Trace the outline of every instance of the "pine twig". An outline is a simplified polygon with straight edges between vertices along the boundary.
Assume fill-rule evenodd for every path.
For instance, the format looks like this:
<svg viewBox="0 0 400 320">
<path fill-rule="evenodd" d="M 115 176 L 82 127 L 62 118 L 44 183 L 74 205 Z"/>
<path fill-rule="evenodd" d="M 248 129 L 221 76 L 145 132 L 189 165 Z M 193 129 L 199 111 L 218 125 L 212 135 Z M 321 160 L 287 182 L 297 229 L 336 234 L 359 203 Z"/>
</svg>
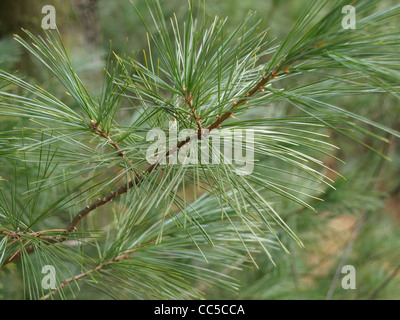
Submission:
<svg viewBox="0 0 400 320">
<path fill-rule="evenodd" d="M 108 261 L 103 264 L 98 266 L 95 268 L 88 271 L 72 277 L 65 280 L 58 286 L 60 287 L 53 290 L 53 291 L 44 296 L 39 299 L 42 300 L 46 300 L 55 295 L 59 290 L 63 289 L 69 284 L 73 282 L 79 281 L 79 280 L 88 276 L 96 272 L 100 272 L 110 264 L 113 263 L 118 262 L 124 259 L 128 259 L 130 255 L 126 254 L 121 255 L 115 258 Z"/>
<path fill-rule="evenodd" d="M 80 211 L 73 219 L 65 230 L 68 233 L 73 232 L 82 219 L 88 215 L 89 213 L 110 202 L 121 195 L 126 193 L 134 187 L 140 184 L 144 177 L 152 172 L 159 166 L 159 162 L 156 162 L 148 167 L 142 174 L 136 173 L 135 178 L 131 180 L 126 184 L 125 184 L 115 191 L 112 191 L 104 197 L 100 198 Z M 278 77 L 278 73 L 282 67 L 278 63 L 267 76 L 264 71 L 261 79 L 245 96 L 245 97 L 234 103 L 230 110 L 221 116 L 207 128 L 210 131 L 220 127 L 221 124 L 229 118 L 233 116 L 233 111 L 239 106 L 247 102 L 247 99 L 253 96 L 265 86 L 270 80 Z M 108 140 L 110 144 L 118 151 L 121 150 L 117 143 L 112 140 L 110 136 L 100 129 L 98 125 L 95 121 L 91 120 L 90 124 L 93 130 L 99 135 Z M 190 142 L 190 137 L 185 140 L 178 143 L 176 147 L 166 153 L 166 157 L 174 153 L 185 145 Z M 21 258 L 21 254 L 20 252 L 7 261 L 2 266 L 11 262 L 13 262 Z M 35 251 L 35 247 L 31 246 L 26 248 L 25 253 L 30 254 Z M 45 244 L 52 244 L 65 241 L 65 238 L 60 238 L 59 241 L 49 242 Z M 126 157 L 126 154 L 121 151 L 119 154 L 122 157 Z M 201 129 L 199 133 L 201 135 Z"/>
<path fill-rule="evenodd" d="M 202 127 L 201 123 L 202 121 L 199 116 L 198 114 L 197 116 L 196 110 L 192 102 L 193 98 L 193 97 L 190 93 L 186 98 L 185 104 L 186 103 L 190 107 L 192 114 L 193 117 L 196 122 L 198 129 L 198 136 L 199 140 L 201 139 L 202 131 Z M 183 86 L 183 89 L 186 93 L 186 88 L 187 87 Z"/>
<path fill-rule="evenodd" d="M 41 235 L 50 232 L 65 232 L 65 229 L 58 229 L 44 230 L 36 232 L 27 232 L 18 230 L 16 231 L 7 231 L 3 229 L 4 230 L 0 230 L 0 234 L 5 235 L 14 240 L 13 242 L 15 242 L 20 239 L 24 237 L 34 237 L 47 241 L 54 241 L 61 237 L 55 236 L 43 236 Z M 9 243 L 8 246 L 12 244 L 13 243 Z"/>
<path fill-rule="evenodd" d="M 239 106 L 246 103 L 248 98 L 249 98 L 253 96 L 267 84 L 271 78 L 276 78 L 279 71 L 280 66 L 278 65 L 266 76 L 264 72 L 262 78 L 245 96 L 245 97 L 234 103 L 230 110 L 221 116 L 213 123 L 207 128 L 210 131 L 216 128 L 219 128 L 222 123 L 229 118 L 233 116 L 233 111 Z"/>
<path fill-rule="evenodd" d="M 105 204 L 111 201 L 120 195 L 128 192 L 128 190 L 139 184 L 143 179 L 144 176 L 151 173 L 155 169 L 159 166 L 159 162 L 155 162 L 157 163 L 151 165 L 145 170 L 143 175 L 138 175 L 128 183 L 122 186 L 116 191 L 111 192 L 107 196 L 100 198 L 95 202 L 93 204 L 89 205 L 78 213 L 70 224 L 67 228 L 67 232 L 72 232 L 79 222 L 88 214 L 92 211 Z M 245 96 L 245 97 L 234 103 L 229 112 L 220 117 L 213 123 L 208 127 L 209 131 L 219 127 L 222 123 L 233 115 L 233 110 L 237 107 L 247 102 L 247 99 L 251 97 L 256 94 L 260 90 L 262 90 L 266 83 L 272 78 L 276 78 L 279 66 L 278 64 L 266 77 L 264 72 L 262 78 Z M 175 148 L 170 151 L 166 152 L 166 157 L 172 154 L 185 145 L 191 140 L 189 138 L 185 140 L 180 142 Z M 201 125 L 200 127 L 200 134 L 201 132 Z"/>
<path fill-rule="evenodd" d="M 40 300 L 46 300 L 53 296 L 58 292 L 63 289 L 68 285 L 73 282 L 78 281 L 94 273 L 101 273 L 103 269 L 108 268 L 111 264 L 120 262 L 121 261 L 129 259 L 131 255 L 139 249 L 144 247 L 155 242 L 157 240 L 152 240 L 143 244 L 138 244 L 137 247 L 130 250 L 128 250 L 124 253 L 119 255 L 112 259 L 108 260 L 102 264 L 86 272 L 84 272 L 76 276 L 66 279 L 60 283 L 59 287 L 40 298 Z"/>
<path fill-rule="evenodd" d="M 3 228 L 0 233 L 14 240 L 6 246 L 9 246 L 18 241 L 23 241 L 24 237 L 34 237 L 42 240 L 47 244 L 53 244 L 65 241 L 66 240 L 64 237 L 56 236 L 43 236 L 42 234 L 50 232 L 64 232 L 67 230 L 61 229 L 56 229 L 46 230 L 35 232 L 26 232 L 18 230 L 16 231 L 5 231 Z M 31 239 L 27 239 L 27 242 L 19 249 L 9 258 L 3 263 L 1 267 L 2 267 L 21 258 L 22 256 L 22 251 L 31 241 Z M 35 252 L 35 247 L 31 245 L 25 249 L 25 253 L 29 254 Z"/>
<path fill-rule="evenodd" d="M 95 134 L 96 133 L 98 136 L 102 137 L 107 140 L 110 145 L 117 151 L 119 152 L 118 155 L 119 156 L 127 160 L 127 161 L 131 167 L 132 168 L 133 168 L 133 164 L 128 158 L 125 151 L 122 151 L 118 144 L 119 143 L 117 143 L 111 139 L 110 135 L 105 132 L 105 130 L 101 130 L 99 124 L 97 124 L 94 120 L 90 120 L 90 124 L 91 128 Z"/>
</svg>

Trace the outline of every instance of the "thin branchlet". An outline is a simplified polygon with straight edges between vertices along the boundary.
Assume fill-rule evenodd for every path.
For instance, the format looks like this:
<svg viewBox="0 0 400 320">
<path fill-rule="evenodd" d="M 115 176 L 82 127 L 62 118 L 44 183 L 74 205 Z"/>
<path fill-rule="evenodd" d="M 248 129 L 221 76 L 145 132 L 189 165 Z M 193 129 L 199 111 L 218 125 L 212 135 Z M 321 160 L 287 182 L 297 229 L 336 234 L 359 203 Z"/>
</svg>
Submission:
<svg viewBox="0 0 400 320">
<path fill-rule="evenodd" d="M 128 250 L 112 259 L 108 260 L 105 262 L 92 269 L 75 276 L 69 278 L 62 281 L 57 288 L 45 295 L 40 298 L 40 300 L 47 300 L 53 296 L 58 292 L 66 287 L 72 282 L 76 282 L 92 274 L 97 273 L 101 273 L 103 269 L 105 269 L 111 265 L 122 261 L 130 259 L 132 254 L 136 252 L 139 249 L 147 246 L 156 242 L 156 240 L 152 240 L 142 244 L 138 244 L 135 248 Z"/>
<path fill-rule="evenodd" d="M 194 97 L 189 92 L 185 98 L 185 104 L 187 104 L 190 108 L 192 115 L 188 115 L 193 117 L 197 125 L 198 131 L 198 139 L 200 140 L 202 135 L 202 131 L 203 129 L 201 124 L 202 120 L 198 114 L 197 115 L 196 109 L 193 103 L 193 101 Z M 187 91 L 185 86 L 183 86 L 183 89 L 186 94 L 187 92 Z"/>
<path fill-rule="evenodd" d="M 131 168 L 133 168 L 133 164 L 129 159 L 127 156 L 125 151 L 122 151 L 118 144 L 113 140 L 111 139 L 110 135 L 105 132 L 105 130 L 100 130 L 100 125 L 93 120 L 90 120 L 90 126 L 94 133 L 103 138 L 107 140 L 110 145 L 117 151 L 118 151 L 118 156 L 119 156 L 125 159 L 129 164 Z"/>
<path fill-rule="evenodd" d="M 131 189 L 140 184 L 144 178 L 154 171 L 159 166 L 159 162 L 156 162 L 148 167 L 142 174 L 136 172 L 134 178 L 119 188 L 98 199 L 78 212 L 69 224 L 65 230 L 66 233 L 70 233 L 74 231 L 81 220 L 85 218 L 90 213 L 100 207 L 110 202 L 121 195 L 125 194 Z M 248 91 L 244 98 L 241 99 L 234 103 L 229 111 L 220 116 L 218 116 L 216 121 L 209 125 L 207 129 L 210 131 L 220 127 L 222 123 L 233 116 L 235 108 L 247 102 L 249 98 L 253 96 L 262 89 L 272 78 L 276 78 L 278 73 L 283 66 L 277 65 L 268 75 L 264 72 L 260 81 L 252 88 Z M 90 123 L 92 129 L 100 136 L 106 139 L 118 152 L 122 149 L 118 146 L 105 131 L 101 130 L 99 126 L 95 121 L 91 120 Z M 176 147 L 173 148 L 166 153 L 166 157 L 173 154 L 189 142 L 191 138 L 190 137 L 185 140 L 178 143 Z M 4 265 L 22 258 L 21 252 L 19 252 L 3 264 Z M 52 244 L 65 241 L 65 237 L 60 237 L 57 239 L 53 239 L 53 241 L 46 242 L 46 244 Z M 29 254 L 35 251 L 35 247 L 31 246 L 25 249 L 25 253 Z M 202 134 L 203 129 L 200 123 L 198 134 Z M 118 154 L 122 157 L 126 157 L 125 153 L 121 152 Z M 193 106 L 189 105 L 193 110 Z"/>
</svg>

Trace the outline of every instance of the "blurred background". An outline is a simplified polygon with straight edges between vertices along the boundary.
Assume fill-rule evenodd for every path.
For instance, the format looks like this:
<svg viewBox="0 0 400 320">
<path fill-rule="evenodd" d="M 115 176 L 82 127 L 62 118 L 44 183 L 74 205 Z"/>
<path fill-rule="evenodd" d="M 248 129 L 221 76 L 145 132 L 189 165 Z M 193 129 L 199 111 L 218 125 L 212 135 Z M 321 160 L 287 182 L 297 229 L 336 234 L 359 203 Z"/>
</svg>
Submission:
<svg viewBox="0 0 400 320">
<path fill-rule="evenodd" d="M 259 267 L 232 274 L 240 280 L 241 288 L 237 294 L 218 289 L 202 288 L 209 299 L 400 299 L 400 141 L 389 137 L 391 144 L 384 144 L 365 136 L 362 141 L 385 154 L 393 161 L 387 161 L 342 136 L 332 132 L 331 137 L 340 148 L 335 155 L 346 163 L 345 164 L 328 157 L 324 164 L 344 175 L 347 181 L 332 174 L 337 191 L 327 190 L 323 202 L 313 204 L 319 213 L 315 215 L 308 212 L 280 212 L 305 244 L 305 249 L 297 248 L 293 243 L 290 256 L 279 251 L 275 252 L 276 268 L 264 257 L 260 257 L 258 263 Z M 22 35 L 21 28 L 26 28 L 34 34 L 41 34 L 42 9 L 43 5 L 53 5 L 56 9 L 56 24 L 62 35 L 74 67 L 93 95 L 100 94 L 103 72 L 110 47 L 117 53 L 137 54 L 139 58 L 147 44 L 146 31 L 135 13 L 129 0 L 1 0 L 0 5 L 0 68 L 10 72 L 15 72 L 55 94 L 66 98 L 65 89 L 41 67 L 39 63 L 13 40 L 14 33 Z M 265 1 L 247 0 L 213 1 L 209 0 L 205 2 L 207 15 L 229 16 L 229 25 L 236 26 L 249 11 L 255 11 L 262 21 L 262 27 L 270 30 L 269 39 L 283 39 L 297 19 L 306 0 Z M 397 101 L 386 95 L 376 95 L 351 96 L 335 102 L 348 110 L 365 116 L 396 130 L 400 130 L 400 107 Z M 15 266 L 11 265 L 5 270 L 0 270 L 0 299 L 14 299 L 21 298 L 19 273 L 12 271 Z M 357 289 L 345 291 L 340 284 L 343 276 L 340 272 L 343 265 L 353 265 L 357 272 Z M 174 12 L 183 20 L 187 9 L 187 1 L 177 0 L 161 1 L 167 18 Z M 16 125 L 12 118 L 0 119 L 0 130 L 7 130 Z M 140 11 L 146 12 L 144 1 L 134 1 Z M 382 5 L 389 5 L 397 1 L 383 0 Z M 91 298 L 89 289 L 81 298 Z"/>
</svg>

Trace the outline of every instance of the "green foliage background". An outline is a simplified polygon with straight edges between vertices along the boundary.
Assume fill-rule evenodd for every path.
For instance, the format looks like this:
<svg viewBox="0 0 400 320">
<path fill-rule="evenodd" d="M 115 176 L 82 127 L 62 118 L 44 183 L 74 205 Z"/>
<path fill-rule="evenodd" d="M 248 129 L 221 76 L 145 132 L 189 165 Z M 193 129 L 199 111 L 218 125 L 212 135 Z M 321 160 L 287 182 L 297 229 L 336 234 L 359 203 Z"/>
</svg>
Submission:
<svg viewBox="0 0 400 320">
<path fill-rule="evenodd" d="M 325 165 L 343 174 L 347 181 L 333 174 L 335 190 L 327 189 L 322 202 L 317 201 L 313 204 L 318 214 L 294 207 L 289 203 L 280 208 L 281 216 L 303 242 L 306 248 L 299 248 L 294 242 L 289 246 L 290 255 L 278 249 L 272 252 L 276 266 L 263 254 L 257 258 L 257 268 L 242 261 L 231 262 L 240 270 L 226 270 L 225 274 L 239 279 L 237 291 L 199 284 L 199 289 L 210 299 L 326 299 L 341 260 L 345 256 L 345 264 L 355 265 L 357 272 L 357 290 L 343 290 L 338 280 L 332 295 L 333 299 L 400 299 L 400 272 L 396 272 L 400 262 L 400 149 L 399 140 L 388 135 L 389 145 L 365 135 L 361 142 L 386 155 L 391 161 L 384 160 L 377 154 L 339 134 L 331 132 L 332 139 L 340 149 L 335 154 L 342 162 L 327 157 Z M 142 49 L 147 48 L 146 32 L 129 1 L 121 0 L 114 1 L 100 0 L 96 2 L 96 16 L 94 20 L 95 40 L 83 21 L 82 13 L 73 1 L 46 1 L 46 4 L 54 4 L 57 9 L 57 24 L 61 32 L 75 70 L 94 96 L 101 95 L 103 73 L 110 45 L 116 54 L 136 52 L 139 60 L 143 61 Z M 19 76 L 25 76 L 31 82 L 50 91 L 68 105 L 74 102 L 56 80 L 22 49 L 11 36 L 21 27 L 27 27 L 32 33 L 40 32 L 41 7 L 44 1 L 19 1 L 26 11 L 14 19 L 0 21 L 1 32 L 0 45 L 0 68 L 9 72 L 19 69 Z M 267 39 L 283 38 L 291 29 L 308 0 L 262 1 L 249 0 L 215 1 L 206 1 L 207 15 L 229 16 L 228 24 L 233 28 L 241 22 L 249 11 L 255 11 L 261 20 L 260 29 L 270 29 Z M 337 104 L 345 105 L 346 109 L 396 130 L 400 130 L 400 101 L 385 94 L 366 94 L 337 99 Z M 0 299 L 18 299 L 23 297 L 23 283 L 21 265 L 11 264 L 0 270 Z M 170 16 L 173 12 L 184 18 L 187 11 L 187 1 L 170 0 L 162 2 L 165 15 Z M 79 299 L 108 298 L 87 284 L 82 284 L 82 289 L 78 294 Z M 0 132 L 9 130 L 24 123 L 22 119 L 6 117 L 0 120 Z M 13 178 L 13 166 L 6 165 L 0 149 L 0 180 Z M 101 221 L 91 220 L 87 223 L 93 228 L 99 227 L 111 219 L 113 213 L 101 208 Z M 277 104 L 263 112 L 279 117 L 286 109 Z M 12 16 L 13 10 L 10 1 L 1 1 L 0 11 Z M 382 8 L 396 3 L 396 1 L 382 0 Z M 284 243 L 289 243 L 287 234 L 282 231 L 280 236 Z M 139 11 L 145 11 L 144 2 L 137 2 Z M 358 227 L 359 218 L 364 216 L 365 222 Z M 130 115 L 126 110 L 118 120 Z M 128 111 L 129 104 L 123 100 L 124 105 Z M 66 295 L 71 298 L 72 294 L 66 290 Z M 394 27 L 400 28 L 400 20 Z"/>
</svg>

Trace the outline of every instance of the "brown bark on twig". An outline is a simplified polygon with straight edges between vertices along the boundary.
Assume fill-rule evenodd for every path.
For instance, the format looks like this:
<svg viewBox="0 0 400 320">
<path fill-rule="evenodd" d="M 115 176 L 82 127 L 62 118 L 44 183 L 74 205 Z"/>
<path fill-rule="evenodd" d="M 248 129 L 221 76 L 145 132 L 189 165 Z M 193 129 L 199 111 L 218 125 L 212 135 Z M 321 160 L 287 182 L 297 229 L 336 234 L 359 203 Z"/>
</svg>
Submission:
<svg viewBox="0 0 400 320">
<path fill-rule="evenodd" d="M 82 219 L 84 217 L 92 211 L 105 204 L 111 201 L 120 195 L 126 193 L 127 191 L 140 183 L 145 175 L 150 174 L 153 170 L 159 166 L 159 163 L 155 163 L 147 168 L 143 175 L 138 175 L 132 180 L 127 184 L 120 187 L 117 191 L 109 193 L 106 197 L 100 198 L 95 202 L 82 210 L 77 215 L 70 224 L 66 230 L 71 233 L 77 225 Z M 267 76 L 264 73 L 262 78 L 245 96 L 245 98 L 243 98 L 237 102 L 231 107 L 230 111 L 226 113 L 220 117 L 213 123 L 208 127 L 209 131 L 219 127 L 224 121 L 233 116 L 233 110 L 237 107 L 247 102 L 247 99 L 254 95 L 265 86 L 272 77 L 276 77 L 277 71 L 278 66 L 277 65 Z M 182 141 L 178 144 L 176 148 L 172 150 L 172 153 L 181 148 L 190 141 L 190 137 L 184 141 Z M 167 158 L 171 153 L 169 150 L 166 154 Z M 200 133 L 201 131 L 201 125 L 200 127 Z"/>
<path fill-rule="evenodd" d="M 21 258 L 22 256 L 22 250 L 31 242 L 30 238 L 34 237 L 43 240 L 44 243 L 49 244 L 53 244 L 65 241 L 66 240 L 64 237 L 56 236 L 42 236 L 42 234 L 50 232 L 64 232 L 67 230 L 61 229 L 55 229 L 51 230 L 45 230 L 37 232 L 32 232 L 10 231 L 1 230 L 0 233 L 14 240 L 6 246 L 9 246 L 18 241 L 23 242 L 21 241 L 26 240 L 25 244 L 8 259 L 3 263 L 2 267 L 8 264 Z M 25 249 L 25 254 L 29 254 L 35 251 L 34 246 L 31 245 Z"/>
<path fill-rule="evenodd" d="M 76 227 L 84 217 L 96 209 L 110 202 L 121 195 L 126 193 L 131 189 L 141 183 L 144 177 L 152 172 L 159 166 L 158 162 L 151 165 L 141 174 L 135 172 L 136 177 L 115 191 L 113 191 L 101 198 L 99 198 L 94 202 L 83 209 L 75 216 L 66 229 L 66 233 L 70 233 L 74 231 Z M 233 112 L 237 107 L 246 103 L 248 99 L 253 96 L 265 86 L 270 80 L 278 77 L 278 72 L 284 67 L 277 64 L 267 76 L 264 71 L 262 78 L 245 96 L 245 97 L 234 103 L 230 110 L 221 116 L 207 128 L 210 131 L 220 127 L 221 124 L 229 118 L 233 117 Z M 95 133 L 107 140 L 112 147 L 119 151 L 119 156 L 126 158 L 130 162 L 125 153 L 120 148 L 117 143 L 112 140 L 110 136 L 100 129 L 98 125 L 95 121 L 91 120 L 90 124 Z M 166 157 L 180 149 L 190 141 L 190 137 L 185 140 L 180 142 L 175 148 L 166 153 Z M 7 261 L 3 265 L 17 260 L 22 257 L 20 252 Z M 34 247 L 30 246 L 24 250 L 28 254 L 34 252 Z M 201 124 L 198 123 L 200 136 L 202 131 Z M 193 105 L 189 104 L 192 110 L 194 111 Z M 60 238 L 61 242 L 65 241 L 65 238 Z M 195 119 L 198 116 L 195 112 Z M 52 245 L 52 242 L 47 243 Z"/>
<path fill-rule="evenodd" d="M 122 254 L 114 258 L 109 260 L 98 266 L 86 272 L 84 272 L 76 276 L 66 279 L 60 283 L 59 287 L 50 292 L 46 295 L 40 298 L 42 299 L 39 300 L 46 300 L 55 295 L 59 290 L 63 289 L 69 284 L 80 280 L 94 273 L 98 273 L 102 272 L 102 270 L 106 268 L 111 264 L 119 262 L 123 260 L 129 259 L 131 254 L 132 254 L 139 249 L 148 245 L 155 242 L 155 239 L 144 244 L 140 245 L 133 249 L 129 250 Z"/>
<path fill-rule="evenodd" d="M 192 99 L 193 101 L 193 97 L 190 93 L 186 98 L 185 96 L 186 100 L 185 103 L 190 107 L 192 114 L 193 117 L 197 125 L 198 129 L 198 137 L 199 141 L 201 139 L 202 131 L 202 126 L 201 124 L 202 120 L 201 120 L 199 115 L 196 113 L 196 109 L 193 104 Z M 183 89 L 186 93 L 186 89 L 184 85 Z"/>
<path fill-rule="evenodd" d="M 97 124 L 94 120 L 90 120 L 90 125 L 94 133 L 101 137 L 102 137 L 107 140 L 112 147 L 117 151 L 119 152 L 118 155 L 119 156 L 127 160 L 127 161 L 131 167 L 132 169 L 133 167 L 133 163 L 129 160 L 124 151 L 122 151 L 118 144 L 111 139 L 110 135 L 105 132 L 105 130 L 101 130 L 99 124 Z"/>
</svg>

